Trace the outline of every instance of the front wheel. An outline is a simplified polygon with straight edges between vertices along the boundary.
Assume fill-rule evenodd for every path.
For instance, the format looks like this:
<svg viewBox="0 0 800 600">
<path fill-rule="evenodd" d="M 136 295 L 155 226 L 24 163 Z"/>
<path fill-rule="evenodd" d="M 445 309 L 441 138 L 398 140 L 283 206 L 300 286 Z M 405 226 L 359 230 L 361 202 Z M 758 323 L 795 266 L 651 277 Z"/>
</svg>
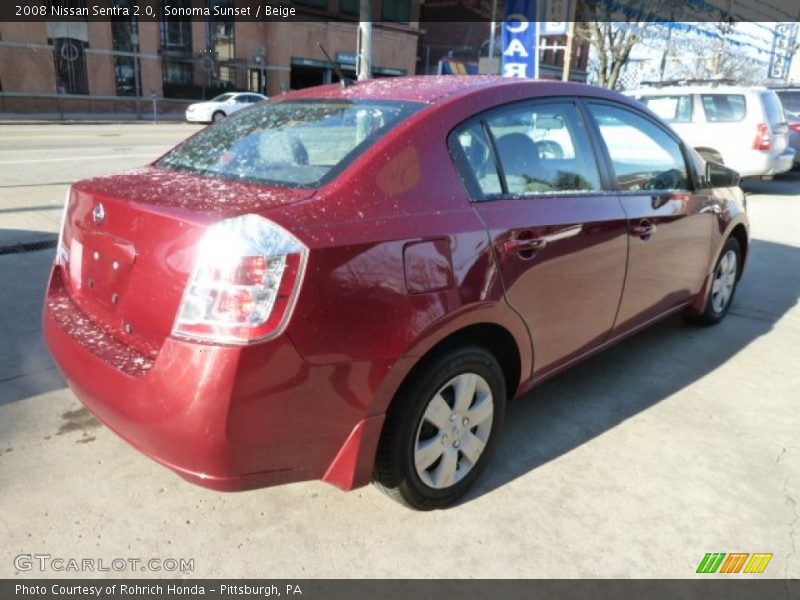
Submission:
<svg viewBox="0 0 800 600">
<path fill-rule="evenodd" d="M 220 121 L 226 117 L 226 114 L 222 111 L 217 111 L 213 113 L 212 118 L 212 122 L 216 123 Z"/>
<path fill-rule="evenodd" d="M 389 410 L 376 457 L 375 483 L 393 499 L 409 507 L 421 510 L 443 508 L 451 505 L 467 492 L 485 466 L 494 446 L 504 417 L 506 392 L 502 370 L 494 356 L 481 347 L 471 346 L 453 350 L 433 360 L 412 377 L 398 394 Z"/>
<path fill-rule="evenodd" d="M 739 279 L 741 264 L 741 248 L 737 239 L 729 238 L 723 248 L 714 270 L 711 289 L 703 312 L 693 320 L 705 324 L 715 324 L 721 321 L 727 313 L 731 304 Z"/>
</svg>

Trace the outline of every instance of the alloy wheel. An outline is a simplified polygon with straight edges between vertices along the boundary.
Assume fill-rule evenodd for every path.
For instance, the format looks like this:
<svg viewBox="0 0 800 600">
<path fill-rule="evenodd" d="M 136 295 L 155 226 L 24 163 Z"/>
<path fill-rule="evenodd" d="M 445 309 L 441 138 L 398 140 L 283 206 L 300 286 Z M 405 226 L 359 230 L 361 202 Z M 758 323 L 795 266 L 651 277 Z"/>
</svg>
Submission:
<svg viewBox="0 0 800 600">
<path fill-rule="evenodd" d="M 414 448 L 414 462 L 417 475 L 424 484 L 435 489 L 443 489 L 454 485 L 464 478 L 477 463 L 485 448 L 491 431 L 494 412 L 493 396 L 488 382 L 476 373 L 469 372 L 457 375 L 449 381 L 430 399 L 417 430 Z"/>
<path fill-rule="evenodd" d="M 736 252 L 733 250 L 728 250 L 720 260 L 716 271 L 712 288 L 712 308 L 717 313 L 723 312 L 731 298 L 735 287 L 738 266 Z"/>
</svg>

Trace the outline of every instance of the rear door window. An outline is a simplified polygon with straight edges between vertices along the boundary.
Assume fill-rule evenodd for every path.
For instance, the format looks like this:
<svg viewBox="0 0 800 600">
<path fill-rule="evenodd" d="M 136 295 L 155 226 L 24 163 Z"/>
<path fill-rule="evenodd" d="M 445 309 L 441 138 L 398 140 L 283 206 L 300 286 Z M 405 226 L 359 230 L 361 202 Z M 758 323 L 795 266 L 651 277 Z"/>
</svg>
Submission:
<svg viewBox="0 0 800 600">
<path fill-rule="evenodd" d="M 768 122 L 772 126 L 781 125 L 786 122 L 786 118 L 783 107 L 777 95 L 773 92 L 763 92 L 761 96 Z"/>
<path fill-rule="evenodd" d="M 522 196 L 546 194 L 571 194 L 602 190 L 599 170 L 584 125 L 574 104 L 566 102 L 543 102 L 509 107 L 493 113 L 486 120 L 498 156 L 507 194 L 514 196 Z"/>
<path fill-rule="evenodd" d="M 502 186 L 494 157 L 493 151 L 487 138 L 481 121 L 475 120 L 457 129 L 451 136 L 450 141 L 451 151 L 456 159 L 463 178 L 472 197 L 477 198 L 495 197 L 502 194 Z"/>
<path fill-rule="evenodd" d="M 639 100 L 644 104 L 660 118 L 671 123 L 684 123 L 691 122 L 693 113 L 692 108 L 692 95 L 645 96 Z"/>
<path fill-rule="evenodd" d="M 663 129 L 648 119 L 627 109 L 611 105 L 590 103 L 589 108 L 596 122 L 612 163 L 620 189 L 626 191 L 649 190 L 689 190 L 689 184 L 686 163 L 679 143 Z"/>
<path fill-rule="evenodd" d="M 735 122 L 742 121 L 746 115 L 746 100 L 744 95 L 738 94 L 728 94 L 701 94 L 701 102 L 708 122 Z"/>
</svg>

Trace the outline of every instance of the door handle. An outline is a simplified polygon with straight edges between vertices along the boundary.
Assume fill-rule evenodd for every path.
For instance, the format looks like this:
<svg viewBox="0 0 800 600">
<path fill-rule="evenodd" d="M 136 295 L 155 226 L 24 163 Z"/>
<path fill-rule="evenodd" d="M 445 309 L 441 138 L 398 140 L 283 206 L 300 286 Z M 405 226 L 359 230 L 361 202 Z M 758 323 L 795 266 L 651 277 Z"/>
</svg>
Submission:
<svg viewBox="0 0 800 600">
<path fill-rule="evenodd" d="M 649 239 L 652 234 L 657 230 L 656 225 L 646 219 L 643 219 L 636 224 L 631 226 L 631 235 L 639 237 L 644 240 Z"/>
<path fill-rule="evenodd" d="M 519 237 L 505 240 L 502 245 L 502 249 L 508 253 L 516 253 L 521 254 L 532 253 L 546 246 L 548 241 L 544 238 L 536 237 L 526 237 L 522 238 Z"/>
</svg>

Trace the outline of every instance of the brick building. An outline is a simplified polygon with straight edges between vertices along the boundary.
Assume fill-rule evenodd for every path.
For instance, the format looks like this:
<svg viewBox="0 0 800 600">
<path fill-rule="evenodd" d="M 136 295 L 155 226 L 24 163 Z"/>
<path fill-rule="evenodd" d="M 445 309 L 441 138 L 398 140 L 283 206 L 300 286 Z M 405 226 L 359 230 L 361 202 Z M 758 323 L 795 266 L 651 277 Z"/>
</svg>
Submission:
<svg viewBox="0 0 800 600">
<path fill-rule="evenodd" d="M 159 100 L 159 111 L 181 110 L 186 100 L 212 97 L 229 89 L 257 91 L 273 95 L 289 90 L 336 81 L 336 77 L 317 44 L 321 42 L 346 75 L 355 75 L 358 0 L 304 0 L 293 3 L 304 20 L 300 22 L 277 22 L 177 20 L 157 21 L 124 17 L 101 21 L 76 18 L 68 20 L 17 23 L 0 22 L 0 113 L 91 112 L 147 112 L 152 96 Z M 373 0 L 373 75 L 377 77 L 413 74 L 416 68 L 419 0 Z M 233 4 L 233 0 L 208 0 L 208 4 Z M 181 5 L 181 0 L 170 0 L 170 6 Z M 116 4 L 130 4 L 130 0 L 117 0 Z"/>
</svg>

